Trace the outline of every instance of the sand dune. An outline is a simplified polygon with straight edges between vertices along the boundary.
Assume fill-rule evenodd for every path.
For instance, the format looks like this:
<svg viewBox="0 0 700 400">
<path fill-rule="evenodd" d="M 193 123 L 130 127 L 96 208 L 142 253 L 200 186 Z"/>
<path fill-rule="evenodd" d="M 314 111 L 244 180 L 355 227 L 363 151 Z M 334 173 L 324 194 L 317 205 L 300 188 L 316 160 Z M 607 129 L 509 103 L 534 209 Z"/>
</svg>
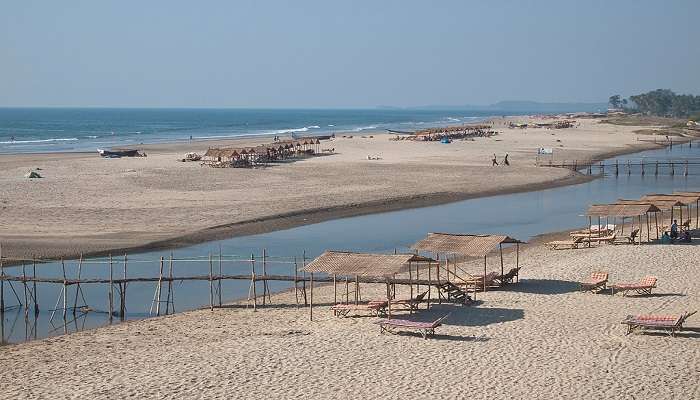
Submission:
<svg viewBox="0 0 700 400">
<path fill-rule="evenodd" d="M 541 399 L 564 398 L 699 398 L 697 379 L 700 368 L 700 316 L 689 319 L 688 330 L 674 339 L 662 334 L 634 334 L 626 337 L 619 321 L 629 313 L 677 313 L 700 308 L 698 299 L 700 246 L 638 246 L 615 246 L 555 252 L 533 246 L 522 253 L 522 282 L 513 288 L 480 295 L 484 303 L 473 308 L 439 304 L 414 316 L 427 321 L 450 312 L 450 317 L 434 339 L 425 340 L 413 334 L 381 335 L 373 317 L 335 318 L 326 306 L 314 308 L 314 322 L 309 321 L 308 309 L 294 307 L 293 293 L 272 296 L 276 306 L 254 312 L 240 307 L 197 311 L 112 326 L 3 348 L 0 352 L 0 369 L 2 373 L 1 398 L 203 398 L 522 398 Z M 609 270 L 611 282 L 633 281 L 648 273 L 659 277 L 658 288 L 654 295 L 628 297 L 577 293 L 575 281 L 598 269 Z M 329 303 L 333 299 L 332 286 L 314 291 L 315 301 Z M 383 286 L 365 287 L 364 298 L 382 297 Z"/>
</svg>

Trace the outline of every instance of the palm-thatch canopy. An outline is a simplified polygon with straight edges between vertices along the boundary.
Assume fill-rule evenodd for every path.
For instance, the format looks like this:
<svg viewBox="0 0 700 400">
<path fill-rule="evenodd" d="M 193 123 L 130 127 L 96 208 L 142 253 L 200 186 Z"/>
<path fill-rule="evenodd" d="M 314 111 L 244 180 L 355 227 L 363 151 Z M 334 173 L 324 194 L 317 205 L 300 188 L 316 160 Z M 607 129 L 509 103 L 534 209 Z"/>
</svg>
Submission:
<svg viewBox="0 0 700 400">
<path fill-rule="evenodd" d="M 617 199 L 616 204 L 651 204 L 657 207 L 659 211 L 666 210 L 670 210 L 676 207 L 682 206 L 685 204 L 680 201 L 675 199 L 666 199 L 644 200 Z"/>
<path fill-rule="evenodd" d="M 700 198 L 700 194 L 689 194 L 676 193 L 672 194 L 650 194 L 646 195 L 641 198 L 642 201 L 648 201 L 652 203 L 656 201 L 676 201 L 681 203 L 684 205 L 690 205 L 696 203 Z"/>
<path fill-rule="evenodd" d="M 463 234 L 433 233 L 429 233 L 427 237 L 423 239 L 411 246 L 414 250 L 457 254 L 468 257 L 484 257 L 488 254 L 496 249 L 502 244 L 524 243 L 516 239 L 503 235 L 485 235 Z"/>
<path fill-rule="evenodd" d="M 390 255 L 363 253 L 332 251 L 326 251 L 303 268 L 303 271 L 315 273 L 323 273 L 350 276 L 361 276 L 386 277 L 405 272 L 409 270 L 409 263 L 414 262 L 430 262 L 435 260 L 413 254 L 404 254 Z"/>
<path fill-rule="evenodd" d="M 604 217 L 634 217 L 644 215 L 651 212 L 660 212 L 659 208 L 653 204 L 640 202 L 631 202 L 629 203 L 599 204 L 590 206 L 586 214 L 587 216 Z"/>
</svg>

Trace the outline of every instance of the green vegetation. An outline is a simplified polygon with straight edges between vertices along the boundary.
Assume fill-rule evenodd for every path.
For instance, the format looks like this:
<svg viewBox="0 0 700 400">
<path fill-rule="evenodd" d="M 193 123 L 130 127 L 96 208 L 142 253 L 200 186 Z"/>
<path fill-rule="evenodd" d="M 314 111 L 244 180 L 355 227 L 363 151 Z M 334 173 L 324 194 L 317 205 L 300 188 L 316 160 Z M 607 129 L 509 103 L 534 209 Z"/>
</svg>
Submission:
<svg viewBox="0 0 700 400">
<path fill-rule="evenodd" d="M 631 96 L 627 99 L 622 99 L 620 95 L 614 95 L 609 98 L 609 103 L 612 108 L 624 108 L 628 111 L 633 112 L 638 112 L 647 115 L 665 117 L 686 118 L 694 114 L 693 118 L 700 116 L 700 96 L 688 95 L 679 95 L 668 89 L 659 89 L 645 93 Z M 631 107 L 627 107 L 628 103 Z"/>
</svg>

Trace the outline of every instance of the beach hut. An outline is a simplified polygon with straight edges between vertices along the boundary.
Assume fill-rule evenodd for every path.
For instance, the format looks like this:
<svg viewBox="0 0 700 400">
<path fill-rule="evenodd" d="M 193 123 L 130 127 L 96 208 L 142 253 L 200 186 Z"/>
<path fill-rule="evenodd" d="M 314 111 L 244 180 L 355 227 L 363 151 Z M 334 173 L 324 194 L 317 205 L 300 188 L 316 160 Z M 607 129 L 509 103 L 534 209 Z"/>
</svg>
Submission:
<svg viewBox="0 0 700 400">
<path fill-rule="evenodd" d="M 696 229 L 700 229 L 700 192 L 694 191 L 696 192 L 688 191 L 678 191 L 680 192 L 676 192 L 672 193 L 675 195 L 679 195 L 688 197 L 692 197 L 696 198 L 695 204 L 696 212 L 696 221 L 695 219 L 696 225 Z"/>
<path fill-rule="evenodd" d="M 411 246 L 412 250 L 431 252 L 438 255 L 441 253 L 447 255 L 451 254 L 469 258 L 483 258 L 484 262 L 484 269 L 483 290 L 487 291 L 487 284 L 486 280 L 487 272 L 487 255 L 495 250 L 499 250 L 500 258 L 501 276 L 504 277 L 503 248 L 504 244 L 516 244 L 516 260 L 514 272 L 517 280 L 519 277 L 519 244 L 525 243 L 517 239 L 504 235 L 455 234 L 443 233 L 429 233 L 427 237 L 417 242 Z M 459 279 L 456 269 L 456 265 L 454 265 L 455 272 L 450 272 L 447 256 L 444 261 L 448 276 L 452 275 Z M 439 260 L 439 256 L 434 258 Z"/>
<path fill-rule="evenodd" d="M 692 193 L 684 194 L 675 193 L 673 194 L 649 194 L 642 197 L 641 200 L 653 202 L 669 202 L 675 201 L 674 205 L 671 209 L 671 218 L 670 216 L 671 223 L 674 218 L 674 209 L 677 205 L 679 208 L 679 218 L 683 224 L 683 206 L 686 206 L 688 221 L 688 229 L 690 224 L 690 220 L 692 215 L 690 209 L 691 205 L 697 205 L 698 201 L 700 201 L 700 194 L 697 193 L 693 194 Z M 697 225 L 697 218 L 696 223 Z"/>
<path fill-rule="evenodd" d="M 642 229 L 642 216 L 646 216 L 647 226 L 647 237 L 650 241 L 650 233 L 649 214 L 661 211 L 659 207 L 651 203 L 634 200 L 620 200 L 612 204 L 603 204 L 591 205 L 587 211 L 586 215 L 590 226 L 592 217 L 597 217 L 599 225 L 601 217 L 612 217 L 616 220 L 618 217 L 622 219 L 621 230 L 621 234 L 624 234 L 624 228 L 625 218 L 631 218 L 634 224 L 634 217 L 638 217 L 640 233 Z M 636 238 L 638 243 L 641 243 L 641 233 Z M 656 228 L 658 239 L 658 221 L 657 219 Z"/>
<path fill-rule="evenodd" d="M 391 255 L 335 251 L 327 251 L 302 268 L 302 271 L 310 273 L 311 293 L 310 307 L 313 308 L 313 280 L 314 274 L 323 273 L 333 277 L 334 291 L 334 302 L 337 303 L 337 277 L 344 278 L 346 289 L 346 303 L 349 299 L 349 278 L 353 277 L 355 281 L 355 305 L 360 302 L 360 292 L 359 277 L 370 277 L 383 278 L 387 286 L 387 300 L 390 302 L 394 292 L 392 282 L 398 274 L 411 272 L 412 264 L 419 263 L 427 263 L 429 269 L 434 260 L 414 254 L 397 254 Z M 412 287 L 411 283 L 411 296 L 413 296 Z"/>
</svg>

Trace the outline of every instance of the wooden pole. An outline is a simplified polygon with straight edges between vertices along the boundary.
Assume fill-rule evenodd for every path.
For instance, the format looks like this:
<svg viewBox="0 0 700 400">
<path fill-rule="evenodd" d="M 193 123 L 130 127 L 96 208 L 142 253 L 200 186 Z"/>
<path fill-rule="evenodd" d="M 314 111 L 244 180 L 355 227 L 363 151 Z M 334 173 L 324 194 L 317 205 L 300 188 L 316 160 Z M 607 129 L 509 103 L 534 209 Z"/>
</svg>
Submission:
<svg viewBox="0 0 700 400">
<path fill-rule="evenodd" d="M 487 257 L 485 254 L 484 259 L 484 266 L 483 285 L 483 289 L 485 293 L 487 290 L 486 282 L 487 266 Z"/>
<path fill-rule="evenodd" d="M 266 249 L 263 249 L 262 261 L 263 275 L 265 278 L 263 281 L 263 306 L 265 306 L 267 302 L 266 298 L 268 291 L 268 286 L 266 276 L 267 278 L 266 269 Z"/>
<path fill-rule="evenodd" d="M 122 291 L 121 302 L 121 319 L 124 320 L 126 319 L 126 303 L 127 281 L 126 283 L 127 275 L 127 262 L 128 258 L 126 253 L 124 256 L 123 273 L 124 282 L 122 286 L 123 287 Z"/>
<path fill-rule="evenodd" d="M 78 272 L 76 288 L 74 301 L 73 310 L 73 314 L 74 318 L 76 316 L 76 312 L 78 299 L 80 288 L 80 281 L 81 277 L 82 263 L 83 259 L 82 254 L 80 254 L 78 268 Z"/>
<path fill-rule="evenodd" d="M 161 293 L 164 265 L 164 257 L 160 256 L 160 263 L 159 276 L 157 290 L 157 295 L 156 312 L 157 316 L 160 316 Z"/>
<path fill-rule="evenodd" d="M 336 275 L 334 272 L 333 277 L 334 297 L 334 305 L 337 304 L 337 282 Z"/>
<path fill-rule="evenodd" d="M 657 241 L 659 238 L 659 233 L 658 218 L 658 214 L 655 210 L 654 215 L 655 219 L 656 237 Z"/>
<path fill-rule="evenodd" d="M 431 287 L 432 289 L 431 282 L 431 268 L 432 266 L 430 262 L 428 262 L 428 294 L 427 299 L 428 297 L 427 305 L 427 309 L 430 309 L 431 301 Z"/>
<path fill-rule="evenodd" d="M 502 243 L 499 243 L 500 265 L 501 263 L 501 276 L 505 275 L 504 274 L 504 264 L 502 247 Z M 486 278 L 486 276 L 483 277 Z"/>
<path fill-rule="evenodd" d="M 314 276 L 312 271 L 310 274 L 310 308 L 309 306 L 310 314 L 310 321 L 313 321 L 313 298 L 314 280 Z"/>
<path fill-rule="evenodd" d="M 357 274 L 355 277 L 355 304 L 358 305 L 359 303 L 360 298 L 359 295 L 359 277 Z"/>
<path fill-rule="evenodd" d="M 109 289 L 108 293 L 109 301 L 109 322 L 111 323 L 113 319 L 113 312 L 114 314 L 113 305 L 114 294 L 113 291 L 114 288 L 113 283 L 113 261 L 111 253 L 109 256 Z"/>
<path fill-rule="evenodd" d="M 25 318 L 29 317 L 28 316 L 29 298 L 28 294 L 28 290 L 26 280 L 26 270 L 25 263 L 26 262 L 22 261 L 22 279 L 24 295 L 24 304 Z"/>
<path fill-rule="evenodd" d="M 67 281 L 64 261 L 61 257 L 62 270 L 63 274 L 63 311 L 62 316 L 63 314 L 64 323 L 65 325 L 67 310 Z"/>
<path fill-rule="evenodd" d="M 298 309 L 299 304 L 298 293 L 298 270 L 297 259 L 295 255 L 294 258 L 294 287 L 295 299 L 295 303 Z"/>
<path fill-rule="evenodd" d="M 251 269 L 252 273 L 251 278 L 251 282 L 253 293 L 253 309 L 256 310 L 257 304 L 256 282 L 255 265 L 255 259 L 254 254 L 251 253 Z"/>
<path fill-rule="evenodd" d="M 175 311 L 174 300 L 174 291 L 172 286 L 173 282 L 174 265 L 173 258 L 173 254 L 171 251 L 169 261 L 169 276 L 167 293 L 166 306 L 166 316 L 170 310 L 170 307 L 172 307 L 172 313 L 176 312 Z"/>
<path fill-rule="evenodd" d="M 33 275 L 34 281 L 33 283 L 34 301 L 35 316 L 39 314 L 38 295 L 37 289 L 36 274 L 36 257 L 33 257 Z M 36 316 L 35 318 L 35 323 L 36 321 Z"/>
<path fill-rule="evenodd" d="M 219 247 L 219 266 L 218 287 L 218 303 L 219 307 L 222 307 L 222 275 L 223 277 L 222 270 L 222 253 L 221 244 Z"/>
<path fill-rule="evenodd" d="M 210 307 L 210 311 L 213 311 L 214 307 L 214 303 L 213 282 L 213 263 L 211 253 L 209 253 L 209 295 Z"/>
<path fill-rule="evenodd" d="M 346 291 L 345 304 L 349 304 L 349 281 L 347 276 L 345 276 L 345 285 Z"/>
<path fill-rule="evenodd" d="M 519 281 L 519 243 L 516 243 L 516 283 L 520 282 Z"/>
</svg>

